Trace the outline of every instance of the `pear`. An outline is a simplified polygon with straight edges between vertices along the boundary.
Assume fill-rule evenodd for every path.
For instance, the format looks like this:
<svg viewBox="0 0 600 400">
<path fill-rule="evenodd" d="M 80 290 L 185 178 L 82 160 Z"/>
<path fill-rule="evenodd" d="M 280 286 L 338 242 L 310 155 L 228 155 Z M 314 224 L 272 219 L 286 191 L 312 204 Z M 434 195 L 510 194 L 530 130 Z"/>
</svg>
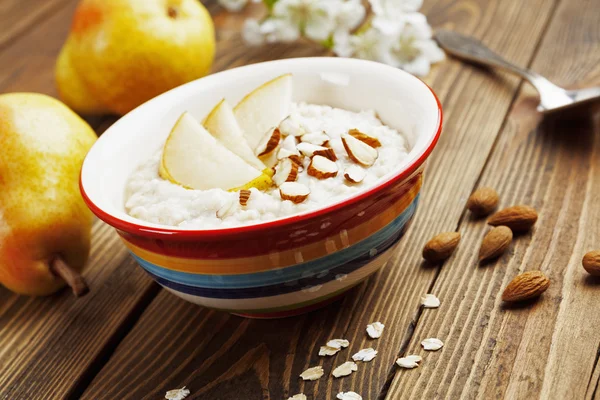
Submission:
<svg viewBox="0 0 600 400">
<path fill-rule="evenodd" d="M 279 125 L 290 113 L 292 102 L 292 74 L 286 74 L 269 81 L 257 88 L 243 98 L 234 108 L 234 114 L 239 124 L 250 147 L 255 150 L 268 132 Z"/>
<path fill-rule="evenodd" d="M 56 65 L 56 80 L 60 95 L 64 102 L 76 111 L 94 114 L 108 112 L 124 114 L 148 100 L 172 88 L 206 75 L 210 69 L 215 55 L 215 37 L 213 21 L 205 7 L 197 0 L 81 0 L 75 11 L 68 38 Z"/>
<path fill-rule="evenodd" d="M 91 229 L 93 217 L 83 201 L 78 184 L 80 170 L 84 157 L 96 139 L 96 135 L 89 125 L 59 101 L 44 95 L 29 93 L 0 94 L 0 142 L 3 146 L 0 161 L 0 283 L 14 292 L 30 295 L 49 295 L 68 283 L 78 295 L 88 290 L 79 273 L 83 268 L 89 255 Z"/>
<path fill-rule="evenodd" d="M 55 77 L 59 94 L 63 101 L 68 104 L 74 109 L 81 113 L 90 115 L 107 113 L 108 109 L 102 105 L 96 97 L 89 94 L 87 90 L 86 85 L 76 71 L 72 63 L 70 55 L 71 53 L 71 41 L 67 40 L 61 51 L 57 60 L 57 64 L 55 72 Z"/>
<path fill-rule="evenodd" d="M 255 168 L 263 170 L 267 167 L 260 161 L 248 144 L 241 129 L 238 124 L 231 107 L 227 101 L 223 99 L 216 105 L 203 122 L 204 127 L 220 142 L 231 151 L 240 157 L 249 164 Z"/>
<path fill-rule="evenodd" d="M 186 111 L 177 121 L 165 143 L 159 171 L 161 177 L 186 188 L 204 190 L 215 188 L 233 191 L 255 187 L 260 190 L 268 188 L 272 183 L 271 178 L 247 163 L 220 143 L 200 124 Z"/>
</svg>

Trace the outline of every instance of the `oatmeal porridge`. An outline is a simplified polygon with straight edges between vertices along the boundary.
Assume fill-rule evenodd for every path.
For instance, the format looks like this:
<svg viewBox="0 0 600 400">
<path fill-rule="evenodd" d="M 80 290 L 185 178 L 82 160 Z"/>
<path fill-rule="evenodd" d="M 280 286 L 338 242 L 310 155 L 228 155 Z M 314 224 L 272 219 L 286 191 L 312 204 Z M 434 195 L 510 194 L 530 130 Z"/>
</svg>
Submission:
<svg viewBox="0 0 600 400">
<path fill-rule="evenodd" d="M 255 146 L 257 155 L 272 150 L 269 156 L 263 156 L 266 166 L 265 171 L 272 176 L 267 186 L 246 187 L 226 190 L 222 188 L 194 189 L 173 182 L 161 173 L 163 149 L 157 149 L 153 156 L 137 168 L 128 180 L 125 196 L 125 209 L 129 215 L 148 222 L 187 229 L 206 229 L 239 226 L 277 219 L 332 204 L 374 185 L 385 176 L 396 170 L 407 156 L 408 148 L 404 135 L 380 122 L 373 110 L 354 112 L 322 105 L 290 102 L 286 117 L 277 128 L 271 129 L 270 138 Z"/>
</svg>

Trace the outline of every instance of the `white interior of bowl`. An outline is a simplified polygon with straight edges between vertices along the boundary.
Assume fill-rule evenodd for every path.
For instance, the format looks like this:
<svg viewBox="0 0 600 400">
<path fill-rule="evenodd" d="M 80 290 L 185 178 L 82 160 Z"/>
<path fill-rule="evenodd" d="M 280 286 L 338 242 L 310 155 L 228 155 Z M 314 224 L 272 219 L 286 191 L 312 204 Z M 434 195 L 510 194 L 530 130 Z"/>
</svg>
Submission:
<svg viewBox="0 0 600 400">
<path fill-rule="evenodd" d="M 88 197 L 99 208 L 114 217 L 146 227 L 166 227 L 136 219 L 125 213 L 124 200 L 126 182 L 133 171 L 162 145 L 178 117 L 186 110 L 201 121 L 220 99 L 225 98 L 233 105 L 254 88 L 273 78 L 286 73 L 293 73 L 294 100 L 337 107 L 353 111 L 374 109 L 385 124 L 402 132 L 407 138 L 411 148 L 408 158 L 399 163 L 397 168 L 388 178 L 399 173 L 421 156 L 433 141 L 440 121 L 439 111 L 436 99 L 428 87 L 418 79 L 404 71 L 381 64 L 362 60 L 333 58 L 305 58 L 274 61 L 237 68 L 212 75 L 176 88 L 147 102 L 122 118 L 102 135 L 87 156 L 82 167 L 82 185 Z"/>
</svg>

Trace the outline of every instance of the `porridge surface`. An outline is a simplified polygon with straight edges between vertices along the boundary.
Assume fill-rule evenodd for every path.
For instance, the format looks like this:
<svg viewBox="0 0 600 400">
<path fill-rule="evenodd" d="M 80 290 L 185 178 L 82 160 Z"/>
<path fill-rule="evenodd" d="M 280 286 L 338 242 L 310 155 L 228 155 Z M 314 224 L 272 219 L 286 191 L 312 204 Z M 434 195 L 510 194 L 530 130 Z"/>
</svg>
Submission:
<svg viewBox="0 0 600 400">
<path fill-rule="evenodd" d="M 274 187 L 265 192 L 254 189 L 246 206 L 242 207 L 238 202 L 239 193 L 226 191 L 221 189 L 199 190 L 189 190 L 166 180 L 160 177 L 158 172 L 162 152 L 162 148 L 136 170 L 131 176 L 126 187 L 125 208 L 129 215 L 148 222 L 188 229 L 205 229 L 238 226 L 276 219 L 314 209 L 336 202 L 366 188 L 371 187 L 380 179 L 397 168 L 407 156 L 408 152 L 405 138 L 397 131 L 382 124 L 372 110 L 357 113 L 327 106 L 299 103 L 292 106 L 292 115 L 307 132 L 326 132 L 330 138 L 329 145 L 336 153 L 339 171 L 336 177 L 320 180 L 307 174 L 306 170 L 311 160 L 306 156 L 304 160 L 304 171 L 298 174 L 297 182 L 307 185 L 311 192 L 307 200 L 299 204 L 295 204 L 288 200 L 282 202 L 278 188 Z M 341 135 L 346 133 L 351 129 L 357 129 L 381 141 L 377 161 L 370 167 L 365 167 L 366 176 L 361 183 L 353 184 L 344 179 L 344 168 L 357 165 L 348 157 L 341 140 Z M 233 204 L 233 208 L 226 217 L 218 218 L 216 212 L 228 203 Z"/>
</svg>

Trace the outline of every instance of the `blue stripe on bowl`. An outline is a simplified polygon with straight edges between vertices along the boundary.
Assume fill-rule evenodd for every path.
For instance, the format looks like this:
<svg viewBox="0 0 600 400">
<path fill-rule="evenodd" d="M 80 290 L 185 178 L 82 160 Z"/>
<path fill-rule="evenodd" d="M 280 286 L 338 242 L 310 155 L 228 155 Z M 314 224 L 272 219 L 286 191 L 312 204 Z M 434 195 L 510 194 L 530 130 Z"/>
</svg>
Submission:
<svg viewBox="0 0 600 400">
<path fill-rule="evenodd" d="M 283 268 L 256 273 L 248 274 L 220 275 L 196 274 L 177 271 L 163 268 L 140 258 L 131 252 L 131 254 L 141 266 L 153 275 L 172 282 L 196 287 L 217 288 L 242 288 L 259 287 L 309 278 L 326 273 L 330 269 L 355 259 L 362 254 L 375 248 L 405 225 L 408 220 L 413 216 L 418 202 L 418 195 L 404 212 L 389 224 L 365 239 L 335 253 L 335 257 L 327 256 L 304 263 Z"/>
<path fill-rule="evenodd" d="M 290 293 L 309 288 L 313 286 L 324 284 L 334 279 L 338 276 L 352 273 L 372 261 L 378 256 L 371 256 L 373 247 L 356 258 L 350 261 L 321 274 L 315 276 L 277 284 L 258 287 L 240 288 L 212 288 L 191 286 L 166 280 L 146 270 L 146 272 L 162 285 L 176 291 L 195 296 L 224 299 L 235 299 L 267 297 Z M 404 226 L 400 226 L 395 232 L 376 247 L 377 254 L 381 254 L 391 247 L 401 238 L 405 231 Z M 330 257 L 334 257 L 338 253 L 333 253 Z"/>
</svg>

